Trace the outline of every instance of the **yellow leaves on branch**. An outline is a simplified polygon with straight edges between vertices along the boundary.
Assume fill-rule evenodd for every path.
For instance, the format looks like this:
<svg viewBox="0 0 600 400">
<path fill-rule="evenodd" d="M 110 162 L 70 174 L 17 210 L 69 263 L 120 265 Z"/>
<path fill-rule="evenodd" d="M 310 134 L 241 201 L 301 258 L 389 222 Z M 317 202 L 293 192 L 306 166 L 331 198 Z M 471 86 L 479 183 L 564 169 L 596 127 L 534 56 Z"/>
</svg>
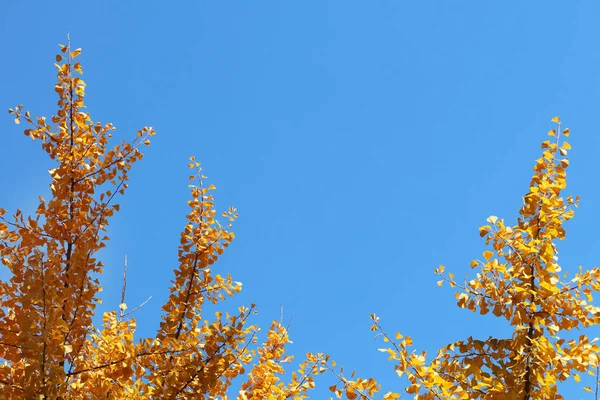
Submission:
<svg viewBox="0 0 600 400">
<path fill-rule="evenodd" d="M 398 375 L 407 377 L 410 384 L 406 389 L 407 393 L 423 398 L 506 399 L 539 399 L 560 398 L 557 384 L 571 377 L 578 383 L 581 379 L 579 373 L 587 371 L 594 376 L 598 363 L 599 346 L 584 335 L 567 340 L 561 337 L 567 331 L 600 324 L 600 309 L 592 304 L 592 292 L 600 290 L 600 269 L 581 270 L 568 282 L 562 282 L 556 242 L 565 238 L 564 222 L 572 218 L 579 198 L 561 197 L 562 190 L 566 188 L 566 169 L 569 165 L 566 155 L 572 146 L 561 138 L 570 135 L 569 128 L 561 131 L 560 120 L 557 116 L 551 120 L 559 126 L 549 132 L 556 142 L 542 142 L 542 155 L 536 162 L 528 193 L 524 197 L 517 224 L 509 228 L 494 215 L 486 219 L 489 224 L 478 229 L 490 248 L 483 252 L 483 260 L 472 260 L 470 267 L 479 269 L 476 277 L 463 283 L 454 281 L 452 274 L 444 274 L 444 267 L 433 271 L 443 279 L 437 282 L 440 287 L 445 281 L 460 290 L 456 293 L 457 306 L 484 314 L 491 313 L 508 321 L 513 328 L 513 334 L 508 337 L 490 337 L 482 341 L 471 337 L 442 347 L 431 360 L 427 361 L 425 352 L 417 353 L 407 349 L 411 344 L 399 334 L 394 340 L 388 336 L 374 315 L 372 330 L 378 332 L 391 347 L 380 350 L 388 354 Z"/>
<path fill-rule="evenodd" d="M 138 146 L 154 134 L 153 128 L 142 128 L 134 141 L 110 146 L 114 126 L 93 123 L 88 113 L 84 112 L 85 83 L 81 77 L 81 64 L 72 60 L 81 54 L 81 49 L 71 50 L 68 46 L 61 46 L 61 54 L 56 55 L 58 110 L 52 118 L 34 117 L 20 105 L 8 111 L 19 124 L 22 120 L 30 126 L 23 133 L 41 143 L 42 148 L 57 165 L 50 170 L 52 198 L 48 201 L 41 198 L 34 216 L 26 218 L 18 209 L 12 219 L 6 219 L 4 209 L 0 214 L 0 256 L 13 275 L 10 280 L 0 285 L 3 307 L 0 317 L 0 341 L 6 345 L 0 356 L 11 368 L 0 368 L 0 381 L 4 386 L 1 392 L 10 398 L 57 398 L 84 388 L 93 388 L 92 393 L 99 393 L 109 382 L 104 378 L 96 380 L 93 374 L 106 372 L 102 365 L 90 365 L 93 360 L 112 359 L 113 355 L 100 355 L 101 347 L 91 345 L 94 336 L 91 322 L 100 287 L 94 275 L 102 272 L 103 265 L 94 255 L 109 239 L 103 234 L 113 213 L 119 210 L 118 204 L 113 204 L 116 194 L 124 194 L 131 166 L 143 157 Z M 122 341 L 122 337 L 114 338 L 104 337 L 101 342 L 111 346 L 111 340 Z M 86 381 L 85 385 L 78 383 L 78 378 Z M 114 344 L 119 349 L 123 344 Z"/>
<path fill-rule="evenodd" d="M 327 371 L 339 379 L 329 389 L 336 398 L 371 399 L 381 389 L 375 379 L 346 376 L 325 353 L 308 354 L 286 381 L 284 365 L 293 360 L 286 352 L 288 329 L 279 322 L 273 322 L 262 345 L 256 346 L 259 328 L 249 323 L 256 306 L 240 307 L 233 313 L 216 312 L 214 317 L 205 314 L 205 303 L 216 304 L 239 292 L 242 286 L 229 275 L 216 273 L 216 262 L 235 237 L 230 227 L 239 215 L 233 206 L 219 215 L 227 220 L 221 224 L 214 203 L 214 185 L 206 185 L 200 164 L 192 157 L 188 166 L 192 169 L 188 218 L 179 238 L 178 263 L 156 336 L 135 339 L 136 320 L 127 317 L 124 289 L 118 312 L 104 313 L 102 328 L 93 327 L 92 318 L 101 291 L 97 277 L 104 267 L 95 254 L 107 244 L 106 230 L 111 216 L 120 209 L 114 198 L 125 193 L 132 165 L 143 158 L 139 147 L 148 145 L 155 132 L 150 126 L 139 130 L 131 141 L 113 142 L 114 125 L 93 122 L 84 105 L 86 83 L 81 79 L 80 49 L 73 50 L 66 44 L 56 57 L 58 110 L 50 119 L 33 116 L 20 105 L 9 111 L 16 123 L 26 122 L 25 135 L 37 141 L 56 165 L 50 171 L 51 198 L 40 198 L 34 215 L 26 217 L 18 209 L 10 219 L 0 207 L 0 258 L 11 273 L 10 280 L 0 282 L 0 343 L 0 391 L 7 398 L 226 398 L 235 378 L 245 375 L 237 399 L 303 399 L 315 385 L 315 377 Z M 572 146 L 562 139 L 570 135 L 569 129 L 561 130 L 560 119 L 554 118 L 557 128 L 549 131 L 550 139 L 542 143 L 542 155 L 536 162 L 515 226 L 506 226 L 504 220 L 492 215 L 478 231 L 488 247 L 469 267 L 479 271 L 470 281 L 458 282 L 441 265 L 433 272 L 456 291 L 457 306 L 481 313 L 505 319 L 514 332 L 508 337 L 490 337 L 483 340 L 470 337 L 443 347 L 432 357 L 412 349 L 412 338 L 398 333 L 389 337 L 373 314 L 371 327 L 389 346 L 383 349 L 398 375 L 407 379 L 406 393 L 425 399 L 537 399 L 560 398 L 557 384 L 571 377 L 578 383 L 583 372 L 597 369 L 599 345 L 585 336 L 563 338 L 568 331 L 600 324 L 600 308 L 593 306 L 593 292 L 600 290 L 600 269 L 581 270 L 565 283 L 558 260 L 557 242 L 567 236 L 563 224 L 573 217 L 580 198 L 560 197 L 566 186 L 567 153 Z M 399 393 L 388 392 L 383 399 L 399 399 Z"/>
<path fill-rule="evenodd" d="M 42 148 L 56 164 L 50 171 L 51 199 L 40 198 L 35 215 L 26 218 L 18 209 L 10 219 L 0 208 L 0 257 L 11 273 L 10 280 L 0 282 L 0 343 L 0 392 L 3 398 L 28 398 L 45 399 L 68 398 L 154 399 L 163 398 L 225 398 L 235 378 L 246 373 L 246 368 L 255 360 L 237 397 L 241 399 L 285 398 L 302 399 L 314 385 L 314 377 L 326 370 L 328 356 L 309 354 L 287 382 L 283 382 L 284 365 L 293 359 L 284 352 L 289 341 L 287 328 L 274 322 L 262 347 L 253 348 L 260 329 L 249 323 L 250 316 L 256 313 L 255 306 L 240 307 L 233 314 L 218 312 L 212 317 L 203 312 L 206 302 L 215 304 L 239 292 L 243 286 L 229 275 L 216 273 L 215 263 L 234 238 L 231 225 L 239 215 L 233 206 L 221 214 L 227 221 L 221 225 L 214 204 L 214 185 L 207 185 L 199 163 L 192 157 L 190 166 L 194 171 L 186 223 L 180 235 L 177 266 L 158 331 L 154 337 L 135 339 L 136 319 L 126 317 L 139 307 L 126 313 L 125 291 L 126 273 L 118 311 L 104 313 L 102 328 L 93 327 L 92 318 L 101 290 L 97 277 L 104 267 L 95 255 L 109 239 L 105 234 L 111 216 L 120 209 L 114 198 L 125 193 L 132 165 L 142 159 L 141 146 L 148 146 L 155 131 L 150 127 L 141 128 L 131 140 L 113 144 L 114 125 L 94 123 L 84 104 L 86 85 L 81 76 L 80 49 L 72 50 L 68 43 L 56 57 L 58 110 L 51 118 L 34 117 L 20 105 L 9 111 L 16 123 L 25 122 L 30 126 L 23 133 L 41 144 Z M 371 390 L 369 385 L 357 380 L 353 390 Z"/>
</svg>

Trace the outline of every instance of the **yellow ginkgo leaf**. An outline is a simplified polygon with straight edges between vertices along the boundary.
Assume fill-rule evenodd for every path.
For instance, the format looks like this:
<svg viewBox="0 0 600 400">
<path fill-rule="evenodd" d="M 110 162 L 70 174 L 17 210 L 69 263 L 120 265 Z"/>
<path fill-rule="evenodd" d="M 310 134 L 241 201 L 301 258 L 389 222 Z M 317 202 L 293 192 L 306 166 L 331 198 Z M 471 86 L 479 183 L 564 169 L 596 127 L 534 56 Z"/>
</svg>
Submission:
<svg viewBox="0 0 600 400">
<path fill-rule="evenodd" d="M 70 52 L 71 59 L 74 59 L 81 54 L 82 50 L 83 49 L 79 48 Z"/>
<path fill-rule="evenodd" d="M 497 222 L 498 218 L 497 216 L 491 216 L 487 218 L 487 222 L 488 222 L 494 225 Z"/>
</svg>

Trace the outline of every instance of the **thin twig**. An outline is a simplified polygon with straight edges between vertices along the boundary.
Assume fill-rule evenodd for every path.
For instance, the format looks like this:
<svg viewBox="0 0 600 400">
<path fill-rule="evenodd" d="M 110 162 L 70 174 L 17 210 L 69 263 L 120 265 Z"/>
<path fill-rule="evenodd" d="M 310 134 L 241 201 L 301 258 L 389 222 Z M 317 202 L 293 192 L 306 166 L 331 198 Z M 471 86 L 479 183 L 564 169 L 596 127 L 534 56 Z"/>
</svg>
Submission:
<svg viewBox="0 0 600 400">
<path fill-rule="evenodd" d="M 153 296 L 149 296 L 145 301 L 138 306 L 134 308 L 130 311 L 124 314 L 123 314 L 121 318 L 125 317 L 131 314 L 139 309 L 145 305 L 152 297 Z"/>
<path fill-rule="evenodd" d="M 124 259 L 123 276 L 123 281 L 121 295 L 121 301 L 119 306 L 120 312 L 119 316 L 119 320 L 122 320 L 124 317 L 124 311 L 123 304 L 125 304 L 125 297 L 127 281 L 127 256 L 126 254 Z"/>
<path fill-rule="evenodd" d="M 598 376 L 600 372 L 600 363 L 597 363 L 596 368 L 596 372 L 595 379 L 596 383 L 595 384 L 595 400 L 597 400 L 599 399 L 598 395 L 599 391 L 599 381 L 600 377 Z"/>
</svg>

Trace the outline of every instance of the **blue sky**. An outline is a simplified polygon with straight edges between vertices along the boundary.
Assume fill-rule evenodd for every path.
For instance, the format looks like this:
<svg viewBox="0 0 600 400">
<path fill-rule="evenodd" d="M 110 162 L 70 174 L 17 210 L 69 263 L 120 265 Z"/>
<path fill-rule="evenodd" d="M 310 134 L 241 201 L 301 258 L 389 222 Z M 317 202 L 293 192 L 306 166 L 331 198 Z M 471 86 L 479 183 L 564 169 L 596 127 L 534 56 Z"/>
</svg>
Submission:
<svg viewBox="0 0 600 400">
<path fill-rule="evenodd" d="M 176 261 L 176 251 L 188 201 L 187 158 L 194 154 L 216 187 L 216 203 L 223 210 L 234 204 L 241 214 L 235 226 L 236 239 L 217 265 L 245 287 L 226 307 L 256 302 L 260 313 L 254 320 L 266 328 L 271 319 L 292 317 L 290 351 L 299 356 L 308 351 L 324 351 L 350 369 L 379 378 L 386 390 L 400 390 L 399 382 L 369 329 L 369 313 L 377 313 L 386 329 L 413 336 L 416 347 L 430 350 L 470 335 L 483 337 L 507 330 L 505 322 L 456 308 L 452 290 L 437 288 L 432 270 L 442 263 L 459 277 L 469 272 L 468 262 L 486 250 L 477 230 L 492 213 L 513 222 L 552 117 L 558 114 L 573 133 L 568 192 L 583 197 L 575 218 L 567 227 L 567 239 L 560 245 L 563 268 L 594 267 L 600 258 L 599 238 L 594 227 L 600 223 L 597 155 L 600 106 L 600 49 L 598 45 L 600 3 L 594 1 L 496 2 L 466 1 L 195 1 L 181 2 L 67 1 L 60 3 L 37 1 L 4 3 L 0 19 L 0 43 L 2 47 L 0 106 L 7 108 L 22 103 L 36 115 L 51 115 L 55 108 L 53 56 L 70 31 L 73 47 L 82 47 L 88 109 L 95 121 L 114 122 L 121 137 L 133 137 L 136 130 L 149 124 L 158 132 L 143 161 L 135 166 L 130 187 L 110 228 L 111 243 L 102 256 L 107 267 L 102 279 L 105 309 L 118 307 L 123 256 L 129 256 L 128 304 L 134 306 L 152 295 L 152 300 L 136 313 L 140 335 L 151 335 L 158 326 L 160 311 Z M 4 208 L 31 210 L 39 194 L 47 193 L 49 161 L 7 116 L 1 128 L 1 203 Z M 319 379 L 318 399 L 334 378 Z M 565 387 L 567 398 L 584 398 L 582 391 Z"/>
</svg>

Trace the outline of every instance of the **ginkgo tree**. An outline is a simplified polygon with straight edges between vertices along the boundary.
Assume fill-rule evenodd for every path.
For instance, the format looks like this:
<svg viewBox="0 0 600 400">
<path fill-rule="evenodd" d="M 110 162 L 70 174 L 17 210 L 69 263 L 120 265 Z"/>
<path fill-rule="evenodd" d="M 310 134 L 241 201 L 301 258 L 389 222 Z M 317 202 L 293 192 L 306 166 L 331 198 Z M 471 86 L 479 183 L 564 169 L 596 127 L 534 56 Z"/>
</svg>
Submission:
<svg viewBox="0 0 600 400">
<path fill-rule="evenodd" d="M 114 125 L 93 122 L 84 105 L 85 87 L 78 55 L 82 52 L 65 45 L 56 57 L 58 110 L 50 119 L 33 116 L 21 106 L 9 110 L 17 124 L 28 123 L 24 133 L 41 144 L 43 150 L 56 164 L 50 171 L 50 198 L 40 198 L 36 211 L 29 217 L 17 209 L 11 218 L 0 208 L 0 260 L 11 276 L 0 283 L 0 399 L 229 399 L 306 399 L 317 375 L 329 370 L 340 382 L 329 387 L 335 398 L 372 399 L 381 390 L 377 380 L 346 376 L 325 353 L 310 354 L 288 375 L 283 366 L 293 358 L 287 354 L 288 328 L 280 321 L 274 321 L 260 344 L 260 328 L 250 322 L 256 306 L 240 307 L 235 313 L 207 314 L 204 305 L 218 303 L 242 290 L 230 275 L 214 273 L 215 263 L 234 238 L 231 227 L 238 214 L 234 207 L 217 216 L 213 195 L 215 186 L 207 185 L 199 163 L 190 158 L 191 197 L 185 226 L 181 232 L 177 266 L 158 330 L 153 337 L 136 337 L 136 322 L 125 304 L 125 281 L 119 310 L 104 313 L 101 327 L 93 324 L 94 309 L 100 303 L 98 276 L 104 269 L 97 252 L 106 246 L 108 221 L 120 209 L 115 199 L 126 192 L 130 167 L 142 158 L 141 147 L 149 145 L 155 130 L 145 126 L 132 140 L 114 144 Z M 479 270 L 472 280 L 460 283 L 441 266 L 434 271 L 442 278 L 437 284 L 457 288 L 458 307 L 504 319 L 514 328 L 511 337 L 470 338 L 444 346 L 429 361 L 425 352 L 414 351 L 411 337 L 387 334 L 374 314 L 372 329 L 391 345 L 383 350 L 394 363 L 396 372 L 409 380 L 405 392 L 420 399 L 561 399 L 558 383 L 572 378 L 579 383 L 582 373 L 597 374 L 599 346 L 584 334 L 574 335 L 571 331 L 600 324 L 600 308 L 593 306 L 592 293 L 600 289 L 600 269 L 581 270 L 570 279 L 562 273 L 557 256 L 556 241 L 565 238 L 564 223 L 573 217 L 578 198 L 560 196 L 565 188 L 569 130 L 561 128 L 559 118 L 552 120 L 559 126 L 549 132 L 551 139 L 544 143 L 515 227 L 492 215 L 479 231 L 489 247 L 470 267 Z M 387 400 L 398 399 L 401 394 L 390 392 L 382 397 Z M 598 385 L 583 388 L 598 394 Z"/>
<path fill-rule="evenodd" d="M 0 208 L 0 254 L 2 264 L 10 270 L 10 278 L 0 282 L 0 398 L 5 399 L 151 399 L 216 399 L 231 396 L 241 399 L 301 399 L 314 385 L 314 376 L 332 368 L 333 362 L 324 354 L 308 354 L 297 370 L 284 376 L 283 364 L 292 360 L 284 348 L 289 341 L 287 326 L 276 320 L 267 331 L 264 343 L 259 344 L 258 327 L 249 322 L 256 306 L 242 307 L 232 314 L 218 312 L 212 316 L 203 312 L 205 304 L 214 304 L 242 290 L 231 276 L 214 273 L 214 264 L 235 237 L 230 227 L 238 214 L 234 207 L 218 216 L 214 206 L 213 185 L 207 186 L 199 164 L 191 157 L 191 196 L 186 224 L 181 232 L 178 261 L 168 299 L 164 305 L 159 329 L 152 338 L 135 338 L 136 323 L 123 301 L 118 311 L 104 313 L 102 326 L 93 326 L 94 309 L 100 301 L 98 276 L 104 268 L 96 253 L 106 245 L 108 220 L 120 209 L 114 200 L 127 190 L 130 168 L 142 158 L 141 147 L 149 145 L 155 131 L 149 127 L 141 128 L 132 140 L 114 144 L 114 125 L 94 122 L 84 106 L 86 84 L 82 79 L 82 65 L 77 59 L 81 52 L 68 44 L 56 55 L 58 110 L 50 119 L 34 116 L 20 106 L 10 110 L 16 124 L 27 123 L 26 135 L 41 143 L 42 150 L 57 164 L 49 172 L 51 194 L 48 199 L 40 198 L 34 214 L 27 217 L 18 209 L 11 218 Z M 366 388 L 365 381 L 349 382 L 349 393 Z"/>
<path fill-rule="evenodd" d="M 596 267 L 586 270 L 581 269 L 571 279 L 562 271 L 558 261 L 557 241 L 565 238 L 564 223 L 574 217 L 574 208 L 578 206 L 579 197 L 560 197 L 566 186 L 566 170 L 569 165 L 567 154 L 571 147 L 565 139 L 570 135 L 569 129 L 561 129 L 561 121 L 557 117 L 552 120 L 558 127 L 549 131 L 550 140 L 542 142 L 542 154 L 535 164 L 532 178 L 515 226 L 507 226 L 504 220 L 492 215 L 478 231 L 490 248 L 483 252 L 481 259 L 472 260 L 470 267 L 478 271 L 474 279 L 460 283 L 442 266 L 433 271 L 440 276 L 439 287 L 446 283 L 458 290 L 456 294 L 458 306 L 484 315 L 489 313 L 508 322 L 514 331 L 510 337 L 469 338 L 442 347 L 432 359 L 428 361 L 426 352 L 411 350 L 413 338 L 397 333 L 391 337 L 385 332 L 377 316 L 372 315 L 372 330 L 383 336 L 389 347 L 382 349 L 394 363 L 395 372 L 408 379 L 409 385 L 404 391 L 419 399 L 512 399 L 516 400 L 543 399 L 564 399 L 559 392 L 559 383 L 571 378 L 580 383 L 582 373 L 597 375 L 599 346 L 584 334 L 574 335 L 571 331 L 600 324 L 600 308 L 593 305 L 593 292 L 600 290 L 600 269 Z M 598 399 L 598 383 L 593 387 L 583 387 Z M 389 394 L 390 398 L 397 398 L 399 394 Z"/>
</svg>

